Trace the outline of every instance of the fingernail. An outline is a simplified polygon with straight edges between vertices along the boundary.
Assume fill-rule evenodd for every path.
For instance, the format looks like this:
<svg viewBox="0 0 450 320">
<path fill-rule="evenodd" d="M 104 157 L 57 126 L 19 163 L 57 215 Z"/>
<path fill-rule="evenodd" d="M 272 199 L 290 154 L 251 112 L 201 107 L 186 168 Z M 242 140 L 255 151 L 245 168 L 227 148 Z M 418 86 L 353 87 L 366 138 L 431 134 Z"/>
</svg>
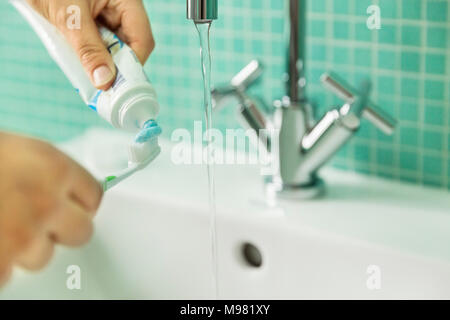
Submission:
<svg viewBox="0 0 450 320">
<path fill-rule="evenodd" d="M 114 76 L 114 75 L 110 68 L 105 65 L 103 65 L 94 70 L 93 74 L 93 78 L 95 86 L 101 86 L 111 81 Z"/>
</svg>

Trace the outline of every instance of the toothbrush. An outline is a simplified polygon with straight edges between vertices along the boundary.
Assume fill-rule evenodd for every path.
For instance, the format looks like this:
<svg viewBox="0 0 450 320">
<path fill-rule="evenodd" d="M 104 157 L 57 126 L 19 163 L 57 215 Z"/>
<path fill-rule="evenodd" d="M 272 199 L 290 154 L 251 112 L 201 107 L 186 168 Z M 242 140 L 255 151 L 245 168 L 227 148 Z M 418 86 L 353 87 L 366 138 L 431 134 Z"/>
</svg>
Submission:
<svg viewBox="0 0 450 320">
<path fill-rule="evenodd" d="M 145 168 L 160 154 L 161 150 L 158 144 L 158 136 L 163 132 L 154 120 L 149 120 L 144 125 L 143 129 L 139 132 L 134 140 L 129 147 L 129 156 L 128 167 L 112 175 L 109 175 L 100 182 L 104 192 L 109 190 L 135 173 Z"/>
<path fill-rule="evenodd" d="M 161 152 L 161 148 L 157 147 L 153 152 L 149 158 L 143 163 L 130 163 L 127 168 L 113 175 L 108 176 L 101 181 L 104 193 L 109 190 L 135 173 L 143 169 L 149 165 Z"/>
</svg>

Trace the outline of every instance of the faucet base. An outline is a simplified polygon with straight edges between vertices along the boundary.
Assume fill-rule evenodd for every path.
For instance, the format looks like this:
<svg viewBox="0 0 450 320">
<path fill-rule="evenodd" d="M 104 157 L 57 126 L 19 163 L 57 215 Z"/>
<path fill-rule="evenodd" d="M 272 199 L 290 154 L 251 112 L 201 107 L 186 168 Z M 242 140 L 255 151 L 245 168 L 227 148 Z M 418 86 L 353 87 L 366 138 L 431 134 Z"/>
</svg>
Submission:
<svg viewBox="0 0 450 320">
<path fill-rule="evenodd" d="M 278 198 L 294 200 L 301 200 L 312 199 L 320 197 L 324 194 L 325 189 L 325 185 L 322 179 L 316 178 L 312 183 L 305 185 L 285 185 L 281 183 L 274 181 L 272 177 L 268 177 L 265 182 L 266 184 L 265 186 L 266 196 L 270 199 Z"/>
</svg>

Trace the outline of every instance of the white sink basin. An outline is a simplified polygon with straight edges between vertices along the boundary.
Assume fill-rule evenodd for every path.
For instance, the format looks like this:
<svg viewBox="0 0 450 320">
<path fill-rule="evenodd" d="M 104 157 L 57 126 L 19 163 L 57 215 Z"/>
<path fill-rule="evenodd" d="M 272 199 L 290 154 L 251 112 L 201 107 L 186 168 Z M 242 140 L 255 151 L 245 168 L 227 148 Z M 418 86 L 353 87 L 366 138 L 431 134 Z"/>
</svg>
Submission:
<svg viewBox="0 0 450 320">
<path fill-rule="evenodd" d="M 297 202 L 284 202 L 269 206 L 264 199 L 263 187 L 257 166 L 216 166 L 218 226 L 219 298 L 227 299 L 330 298 L 388 299 L 395 298 L 450 298 L 450 197 L 447 191 L 429 189 L 328 169 L 321 173 L 327 184 L 327 194 L 323 199 Z M 194 299 L 213 298 L 211 251 L 206 172 L 204 167 L 197 165 L 174 165 L 170 160 L 170 143 L 162 142 L 163 154 L 145 170 L 107 193 L 95 221 L 96 232 L 90 244 L 82 249 L 58 249 L 52 262 L 42 273 L 32 275 L 17 271 L 11 282 L 0 293 L 0 299 L 14 298 L 67 299 L 106 298 Z M 128 137 L 109 131 L 95 130 L 63 147 L 99 176 L 110 173 L 114 166 L 124 161 L 122 154 L 115 155 Z M 81 290 L 68 290 L 66 268 L 74 264 L 81 268 Z M 251 266 L 242 252 L 243 243 L 253 244 L 262 254 L 262 266 Z M 378 290 L 366 284 L 375 275 L 366 273 L 370 265 L 380 272 L 376 282 L 381 286 Z"/>
</svg>

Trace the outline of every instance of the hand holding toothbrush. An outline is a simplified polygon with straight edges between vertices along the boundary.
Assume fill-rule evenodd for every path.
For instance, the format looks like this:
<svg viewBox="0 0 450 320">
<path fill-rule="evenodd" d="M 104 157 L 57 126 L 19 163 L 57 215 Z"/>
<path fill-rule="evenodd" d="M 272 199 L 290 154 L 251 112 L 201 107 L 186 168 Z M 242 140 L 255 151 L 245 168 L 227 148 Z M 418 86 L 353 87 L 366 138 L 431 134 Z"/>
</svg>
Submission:
<svg viewBox="0 0 450 320">
<path fill-rule="evenodd" d="M 96 23 L 102 24 L 117 35 L 123 41 L 131 47 L 142 64 L 146 62 L 155 45 L 149 21 L 142 0 L 27 0 L 36 10 L 60 30 L 74 49 L 80 60 L 93 85 L 98 89 L 107 90 L 115 80 L 116 70 L 113 60 L 103 43 Z M 73 14 L 68 8 L 75 5 L 80 9 L 80 29 L 69 27 L 68 22 Z"/>
<path fill-rule="evenodd" d="M 92 234 L 93 228 L 92 219 L 99 206 L 103 194 L 100 184 L 84 169 L 68 157 L 47 143 L 34 139 L 0 132 L 0 287 L 8 278 L 14 264 L 30 270 L 37 270 L 45 266 L 52 256 L 55 243 L 70 246 L 78 246 L 87 242 Z"/>
</svg>

